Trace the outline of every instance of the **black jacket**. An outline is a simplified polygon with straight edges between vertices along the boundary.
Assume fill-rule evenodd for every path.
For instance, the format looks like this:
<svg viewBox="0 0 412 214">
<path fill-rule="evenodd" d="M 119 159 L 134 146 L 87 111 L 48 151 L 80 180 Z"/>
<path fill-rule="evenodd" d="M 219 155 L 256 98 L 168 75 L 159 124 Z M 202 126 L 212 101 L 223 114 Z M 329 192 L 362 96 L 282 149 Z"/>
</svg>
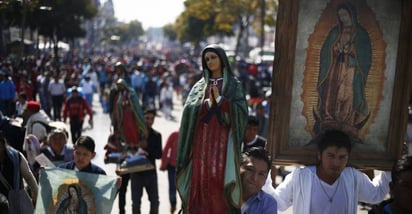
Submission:
<svg viewBox="0 0 412 214">
<path fill-rule="evenodd" d="M 106 173 L 103 169 L 96 165 L 92 163 L 91 162 L 88 166 L 81 170 L 79 171 L 83 172 L 87 172 L 90 173 L 106 175 Z M 74 170 L 75 168 L 75 163 L 74 161 L 70 161 L 70 162 L 63 163 L 59 165 L 59 168 L 62 168 Z"/>
<path fill-rule="evenodd" d="M 265 148 L 266 144 L 266 139 L 260 136 L 257 136 L 257 138 L 255 142 L 251 145 L 247 145 L 246 142 L 244 142 L 243 147 L 243 151 L 247 151 L 249 148 L 254 147 L 260 147 Z"/>
<path fill-rule="evenodd" d="M 147 148 L 144 150 L 146 150 L 148 154 L 147 158 L 155 165 L 155 159 L 160 159 L 162 155 L 162 137 L 160 133 L 152 128 L 150 128 L 148 129 Z"/>
</svg>

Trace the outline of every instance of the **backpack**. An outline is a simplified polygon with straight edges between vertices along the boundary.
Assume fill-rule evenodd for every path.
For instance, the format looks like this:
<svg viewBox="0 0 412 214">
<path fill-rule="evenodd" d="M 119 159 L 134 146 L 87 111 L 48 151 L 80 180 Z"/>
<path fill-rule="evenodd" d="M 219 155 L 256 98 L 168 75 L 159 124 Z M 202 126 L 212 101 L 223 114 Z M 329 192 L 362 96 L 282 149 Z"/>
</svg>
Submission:
<svg viewBox="0 0 412 214">
<path fill-rule="evenodd" d="M 50 125 L 50 121 L 49 123 L 46 123 L 42 121 L 34 121 L 32 124 L 32 126 L 37 123 L 41 124 L 44 128 L 45 127 L 47 134 L 48 134 L 53 130 L 57 128 L 57 127 Z"/>
<path fill-rule="evenodd" d="M 47 134 L 51 133 L 53 130 L 58 128 L 64 131 L 67 137 L 68 135 L 66 125 L 64 122 L 58 121 L 51 121 L 48 123 L 41 121 L 35 121 L 31 123 L 32 127 L 34 124 L 38 123 L 45 127 Z"/>
</svg>

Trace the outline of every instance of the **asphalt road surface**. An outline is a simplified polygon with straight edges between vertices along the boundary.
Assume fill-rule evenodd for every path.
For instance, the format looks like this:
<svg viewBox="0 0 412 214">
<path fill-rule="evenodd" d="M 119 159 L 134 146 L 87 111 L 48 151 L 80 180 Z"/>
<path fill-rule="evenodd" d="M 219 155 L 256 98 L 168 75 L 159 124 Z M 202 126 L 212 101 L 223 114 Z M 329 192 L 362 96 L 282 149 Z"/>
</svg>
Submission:
<svg viewBox="0 0 412 214">
<path fill-rule="evenodd" d="M 115 172 L 116 166 L 115 164 L 104 164 L 103 158 L 105 153 L 104 146 L 110 133 L 110 120 L 109 115 L 104 113 L 99 103 L 97 94 L 95 94 L 93 103 L 94 119 L 94 127 L 90 128 L 88 124 L 84 123 L 84 135 L 88 135 L 94 138 L 96 143 L 96 152 L 97 154 L 93 162 L 105 169 L 107 174 L 112 176 L 116 176 Z M 159 131 L 162 135 L 162 146 L 164 146 L 168 137 L 173 131 L 178 130 L 181 114 L 182 107 L 180 99 L 178 98 L 174 100 L 174 107 L 172 115 L 177 119 L 173 121 L 164 119 L 160 111 L 158 111 L 158 115 L 155 119 L 153 127 L 154 129 Z M 159 171 L 160 161 L 158 159 L 156 163 L 158 178 L 159 196 L 160 206 L 159 208 L 160 214 L 170 213 L 170 206 L 168 196 L 168 186 L 167 171 Z M 141 209 L 142 213 L 149 213 L 150 203 L 145 190 L 142 198 Z M 130 181 L 129 183 L 129 188 L 126 194 L 126 213 L 130 214 L 132 213 L 131 206 L 132 204 L 130 188 Z M 115 214 L 119 213 L 117 197 L 110 213 Z M 284 214 L 292 214 L 292 207 L 286 211 L 277 213 Z M 359 207 L 358 213 L 367 213 L 367 211 L 363 210 Z M 177 207 L 179 208 L 181 204 L 177 195 L 178 201 Z M 291 170 L 293 167 L 287 167 L 286 170 Z M 279 176 L 276 181 L 282 181 Z M 71 142 L 70 138 L 68 142 Z M 85 121 L 87 121 L 87 117 Z"/>
</svg>

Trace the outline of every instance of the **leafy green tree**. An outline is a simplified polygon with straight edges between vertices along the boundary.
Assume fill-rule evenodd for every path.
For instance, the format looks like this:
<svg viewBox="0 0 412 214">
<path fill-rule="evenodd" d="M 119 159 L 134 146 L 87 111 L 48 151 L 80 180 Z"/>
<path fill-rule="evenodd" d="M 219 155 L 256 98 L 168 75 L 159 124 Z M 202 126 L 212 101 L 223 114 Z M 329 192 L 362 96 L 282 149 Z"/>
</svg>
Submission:
<svg viewBox="0 0 412 214">
<path fill-rule="evenodd" d="M 119 36 L 119 32 L 118 28 L 113 25 L 105 25 L 102 29 L 102 33 L 103 35 L 101 40 L 100 41 L 101 44 L 104 45 L 108 44 L 112 44 L 111 38 L 113 37 L 111 36 Z"/>
<path fill-rule="evenodd" d="M 183 42 L 191 42 L 195 45 L 211 36 L 237 36 L 236 55 L 239 45 L 243 41 L 247 41 L 248 31 L 249 27 L 252 26 L 257 34 L 261 34 L 261 26 L 262 14 L 266 14 L 263 20 L 265 25 L 274 27 L 276 23 L 277 0 L 187 0 L 185 2 L 185 11 L 180 14 L 174 26 L 178 39 Z M 264 1 L 264 13 L 261 13 L 262 5 L 263 1 Z"/>
<path fill-rule="evenodd" d="M 6 0 L 4 1 L 0 1 L 0 8 L 1 26 L 6 28 L 7 27 L 13 26 L 20 27 L 22 22 L 23 14 L 24 10 L 23 9 L 25 4 L 34 4 L 34 2 L 27 2 L 27 0 L 23 1 L 24 0 Z"/>
<path fill-rule="evenodd" d="M 85 36 L 85 31 L 82 27 L 85 21 L 94 17 L 97 13 L 97 9 L 92 0 L 5 0 L 0 2 L 0 29 L 5 29 L 11 26 L 19 27 L 24 29 L 29 28 L 32 30 L 36 30 L 54 44 L 54 50 L 56 57 L 58 54 L 58 49 L 57 45 L 59 41 L 72 41 L 76 38 Z"/>
<path fill-rule="evenodd" d="M 164 36 L 170 40 L 171 41 L 176 41 L 177 39 L 177 33 L 173 24 L 168 24 L 163 27 L 163 32 Z"/>
<path fill-rule="evenodd" d="M 124 33 L 123 34 L 121 39 L 124 41 L 129 42 L 135 40 L 137 40 L 140 36 L 144 34 L 144 29 L 143 31 L 142 23 L 136 20 L 134 20 L 127 24 L 127 26 Z"/>
<path fill-rule="evenodd" d="M 2 32 L 10 27 L 17 27 L 21 29 L 26 29 L 28 26 L 28 22 L 31 18 L 27 16 L 35 9 L 37 4 L 38 4 L 38 0 L 4 0 L 0 2 L 0 32 Z M 5 54 L 6 45 L 5 43 L 9 40 L 3 40 L 3 37 L 0 37 L 0 42 L 1 46 L 0 48 L 0 52 Z M 24 33 L 26 31 L 21 30 L 21 33 L 18 40 L 25 36 Z M 23 54 L 23 48 L 22 46 L 21 53 L 17 54 Z M 23 42 L 21 45 L 23 46 Z"/>
<path fill-rule="evenodd" d="M 30 14 L 34 17 L 33 19 L 34 23 L 31 23 L 30 26 L 37 28 L 39 33 L 47 38 L 54 44 L 54 54 L 58 57 L 58 49 L 57 45 L 59 41 L 72 41 L 76 38 L 84 37 L 87 33 L 83 28 L 83 24 L 97 15 L 97 9 L 92 0 L 39 0 L 36 9 Z"/>
<path fill-rule="evenodd" d="M 124 23 L 116 25 L 107 25 L 102 29 L 103 33 L 103 40 L 99 42 L 103 44 L 123 44 L 137 40 L 138 38 L 144 34 L 144 30 L 140 21 L 135 20 L 128 23 Z"/>
</svg>

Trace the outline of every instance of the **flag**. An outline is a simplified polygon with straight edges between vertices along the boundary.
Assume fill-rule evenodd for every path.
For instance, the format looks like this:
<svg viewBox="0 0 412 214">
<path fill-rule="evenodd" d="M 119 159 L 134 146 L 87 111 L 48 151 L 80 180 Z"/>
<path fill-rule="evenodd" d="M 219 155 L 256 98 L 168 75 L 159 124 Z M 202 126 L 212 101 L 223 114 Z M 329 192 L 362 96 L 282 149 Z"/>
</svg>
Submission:
<svg viewBox="0 0 412 214">
<path fill-rule="evenodd" d="M 110 213 L 116 196 L 117 191 L 116 182 L 118 177 L 82 172 L 59 168 L 46 168 L 40 171 L 39 184 L 39 188 L 35 211 L 36 214 L 63 213 L 69 210 L 80 214 L 84 213 L 93 214 Z"/>
</svg>

